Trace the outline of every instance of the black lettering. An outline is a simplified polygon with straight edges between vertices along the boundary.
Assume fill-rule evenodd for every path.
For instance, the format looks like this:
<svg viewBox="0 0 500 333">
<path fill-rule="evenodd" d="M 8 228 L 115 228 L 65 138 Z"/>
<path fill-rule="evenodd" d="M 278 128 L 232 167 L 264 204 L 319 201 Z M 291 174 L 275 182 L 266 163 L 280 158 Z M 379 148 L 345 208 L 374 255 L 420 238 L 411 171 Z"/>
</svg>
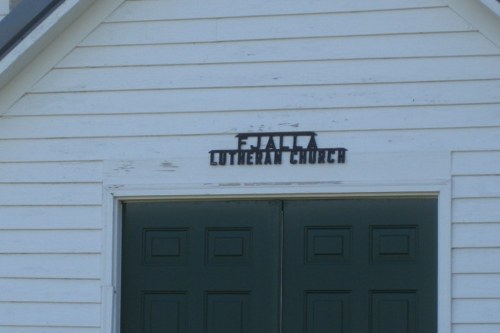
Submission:
<svg viewBox="0 0 500 333">
<path fill-rule="evenodd" d="M 257 165 L 262 165 L 262 159 L 263 155 L 261 151 L 257 151 L 259 152 L 256 152 L 255 163 Z"/>
<path fill-rule="evenodd" d="M 324 149 L 320 149 L 318 152 L 318 163 L 320 164 L 324 164 L 325 162 L 325 151 Z"/>
<path fill-rule="evenodd" d="M 230 165 L 234 165 L 234 157 L 237 152 L 237 151 L 232 150 L 234 151 L 229 151 L 230 159 Z"/>
<path fill-rule="evenodd" d="M 246 145 L 246 139 L 248 139 L 248 136 L 247 135 L 243 136 L 240 135 L 238 138 L 238 150 L 241 150 L 242 148 L 242 146 Z"/>
<path fill-rule="evenodd" d="M 282 152 L 280 151 L 275 151 L 274 154 L 274 164 L 278 164 L 281 165 L 282 163 Z"/>
<path fill-rule="evenodd" d="M 307 149 L 314 150 L 312 149 L 316 149 L 318 148 L 315 140 L 315 136 L 313 135 L 312 135 L 308 144 Z"/>
<path fill-rule="evenodd" d="M 238 165 L 244 165 L 245 163 L 245 152 L 238 152 Z"/>
<path fill-rule="evenodd" d="M 298 146 L 297 141 L 298 136 L 296 135 L 294 135 L 293 138 L 293 149 L 295 150 L 304 148 L 302 146 Z"/>
<path fill-rule="evenodd" d="M 308 160 L 309 164 L 314 164 L 316 163 L 317 155 L 317 151 L 315 150 L 309 150 L 309 155 L 308 153 L 309 157 Z"/>
<path fill-rule="evenodd" d="M 276 147 L 274 141 L 273 136 L 270 136 L 267 144 L 265 148 L 267 150 L 276 150 Z"/>
<path fill-rule="evenodd" d="M 305 150 L 300 150 L 299 153 L 299 164 L 306 164 L 307 162 L 307 151 Z"/>
<path fill-rule="evenodd" d="M 284 146 L 284 135 L 280 135 L 280 148 L 282 151 L 286 151 L 290 150 L 290 147 L 288 146 Z"/>
<path fill-rule="evenodd" d="M 291 151 L 290 154 L 290 163 L 294 165 L 297 164 L 297 160 L 294 159 L 295 155 L 297 155 L 297 152 L 295 151 Z"/>
<path fill-rule="evenodd" d="M 271 154 L 268 150 L 266 153 L 265 151 L 265 155 L 264 164 L 266 165 L 270 165 L 272 164 L 271 155 Z"/>
<path fill-rule="evenodd" d="M 339 148 L 338 150 L 337 148 L 338 154 L 338 163 L 345 163 L 346 151 L 348 150 L 344 148 Z"/>
<path fill-rule="evenodd" d="M 219 165 L 226 165 L 227 155 L 227 153 L 225 152 L 219 152 Z"/>
<path fill-rule="evenodd" d="M 327 159 L 328 163 L 332 164 L 335 163 L 335 159 L 331 156 L 335 154 L 335 149 L 327 149 L 328 153 L 328 155 Z"/>
<path fill-rule="evenodd" d="M 247 165 L 253 165 L 253 155 L 250 151 L 249 153 L 248 151 L 246 159 Z"/>
<path fill-rule="evenodd" d="M 259 134 L 257 137 L 257 145 L 255 146 L 251 145 L 251 149 L 254 150 L 259 150 L 261 145 L 261 137 Z"/>
<path fill-rule="evenodd" d="M 217 162 L 215 162 L 215 153 L 214 151 L 210 151 L 210 165 L 215 166 L 217 165 Z"/>
</svg>

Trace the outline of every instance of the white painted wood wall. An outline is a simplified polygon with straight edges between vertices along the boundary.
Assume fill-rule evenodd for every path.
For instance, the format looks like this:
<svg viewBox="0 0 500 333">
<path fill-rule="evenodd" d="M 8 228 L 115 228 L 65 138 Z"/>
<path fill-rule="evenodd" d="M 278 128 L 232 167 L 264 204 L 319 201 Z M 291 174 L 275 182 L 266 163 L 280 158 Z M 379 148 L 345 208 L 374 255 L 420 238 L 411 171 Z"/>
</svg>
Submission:
<svg viewBox="0 0 500 333">
<path fill-rule="evenodd" d="M 452 333 L 500 333 L 500 48 L 482 35 L 477 29 L 440 0 L 339 0 L 285 1 L 249 0 L 126 1 L 26 93 L 0 120 L 0 332 L 97 333 L 102 325 L 101 303 L 103 200 L 103 184 L 142 183 L 156 179 L 163 184 L 241 184 L 247 181 L 249 193 L 255 183 L 317 182 L 412 181 L 445 177 L 452 181 L 452 264 L 452 288 Z M 209 168 L 208 151 L 215 148 L 234 148 L 234 135 L 241 132 L 311 130 L 318 132 L 321 145 L 347 146 L 352 157 L 365 158 L 365 173 L 351 174 L 348 163 L 332 175 L 331 169 L 320 168 L 312 175 L 309 168 L 268 168 L 266 172 L 253 168 Z M 377 161 L 379 154 L 393 155 L 395 160 Z M 412 156 L 428 156 L 428 160 L 411 160 Z M 445 154 L 451 163 L 434 158 Z"/>
</svg>

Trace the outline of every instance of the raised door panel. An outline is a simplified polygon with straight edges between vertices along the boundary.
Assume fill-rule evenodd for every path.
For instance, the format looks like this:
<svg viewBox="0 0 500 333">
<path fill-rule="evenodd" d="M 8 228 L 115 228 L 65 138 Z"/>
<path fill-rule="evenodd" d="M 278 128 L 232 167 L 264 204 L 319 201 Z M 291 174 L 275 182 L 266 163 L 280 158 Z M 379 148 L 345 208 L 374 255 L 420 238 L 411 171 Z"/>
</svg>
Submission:
<svg viewBox="0 0 500 333">
<path fill-rule="evenodd" d="M 361 199 L 357 200 L 332 200 L 286 201 L 284 205 L 283 310 L 283 333 L 315 333 L 322 332 L 357 333 L 432 333 L 437 331 L 437 268 L 436 264 L 437 238 L 437 208 L 435 199 Z"/>
<path fill-rule="evenodd" d="M 127 203 L 124 208 L 122 253 L 122 289 L 121 332 L 174 333 L 190 332 L 217 333 L 241 333 L 278 332 L 279 309 L 281 202 L 275 201 L 209 201 L 203 202 L 171 202 Z"/>
</svg>

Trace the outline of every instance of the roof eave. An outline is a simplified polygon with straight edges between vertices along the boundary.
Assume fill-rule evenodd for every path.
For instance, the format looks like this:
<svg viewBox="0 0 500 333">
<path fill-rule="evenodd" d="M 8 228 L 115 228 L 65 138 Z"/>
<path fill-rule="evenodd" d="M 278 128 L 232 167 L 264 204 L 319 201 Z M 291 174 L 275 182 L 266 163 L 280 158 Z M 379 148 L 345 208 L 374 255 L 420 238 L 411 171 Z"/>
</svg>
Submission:
<svg viewBox="0 0 500 333">
<path fill-rule="evenodd" d="M 11 47 L 0 61 L 0 89 L 6 85 L 21 70 L 28 64 L 79 16 L 96 1 L 94 0 L 67 0 L 62 2 L 49 14 L 45 13 L 42 18 L 32 30 L 19 42 Z"/>
<path fill-rule="evenodd" d="M 482 4 L 486 6 L 488 8 L 494 13 L 498 16 L 500 17 L 500 1 L 498 0 L 480 0 Z"/>
</svg>

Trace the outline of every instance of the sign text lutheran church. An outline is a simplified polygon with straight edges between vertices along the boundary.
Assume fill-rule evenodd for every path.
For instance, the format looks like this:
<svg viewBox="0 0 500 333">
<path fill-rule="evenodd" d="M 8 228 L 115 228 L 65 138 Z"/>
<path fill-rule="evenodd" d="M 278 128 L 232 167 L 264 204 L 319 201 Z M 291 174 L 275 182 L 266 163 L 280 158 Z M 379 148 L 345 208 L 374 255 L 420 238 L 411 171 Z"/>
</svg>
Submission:
<svg viewBox="0 0 500 333">
<path fill-rule="evenodd" d="M 262 132 L 260 133 L 242 133 L 235 136 L 238 138 L 238 148 L 231 150 L 212 150 L 209 152 L 210 156 L 210 164 L 214 166 L 237 165 L 281 165 L 284 159 L 289 161 L 291 165 L 304 164 L 324 164 L 345 163 L 347 148 L 318 148 L 315 137 L 318 135 L 314 132 Z"/>
</svg>

